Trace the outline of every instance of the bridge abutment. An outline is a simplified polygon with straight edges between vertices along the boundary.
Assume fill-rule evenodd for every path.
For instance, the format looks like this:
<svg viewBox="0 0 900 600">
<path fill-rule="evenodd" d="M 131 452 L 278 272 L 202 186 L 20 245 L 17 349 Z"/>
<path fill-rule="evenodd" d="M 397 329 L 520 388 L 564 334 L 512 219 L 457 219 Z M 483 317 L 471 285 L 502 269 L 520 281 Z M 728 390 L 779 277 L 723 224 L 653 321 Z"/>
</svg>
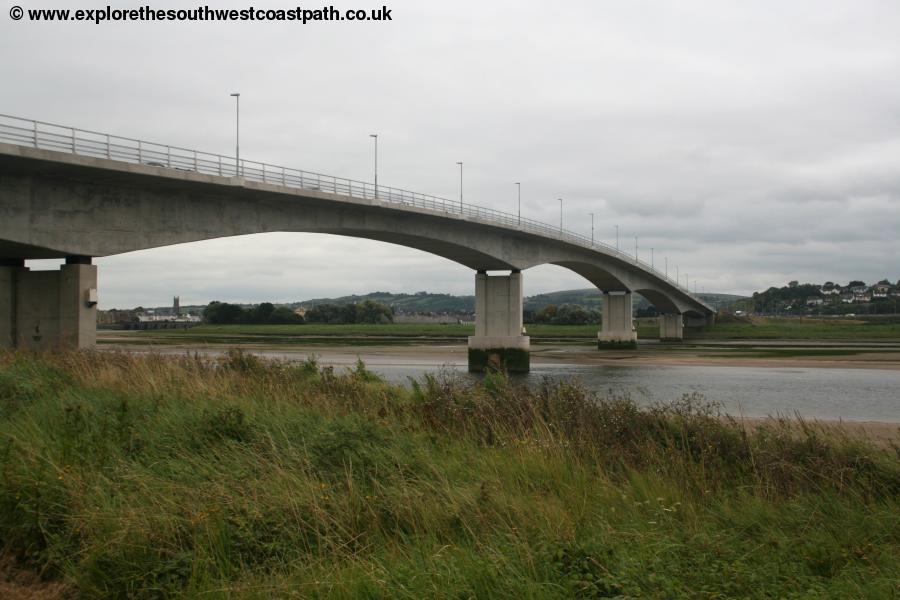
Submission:
<svg viewBox="0 0 900 600">
<path fill-rule="evenodd" d="M 602 321 L 601 330 L 598 334 L 598 349 L 634 349 L 637 345 L 637 334 L 633 326 L 632 307 L 632 294 L 628 291 L 603 291 Z"/>
<path fill-rule="evenodd" d="M 468 365 L 470 371 L 480 372 L 490 368 L 505 369 L 511 372 L 527 372 L 530 368 L 530 337 L 523 335 L 523 293 L 521 272 L 515 271 L 508 275 L 493 276 L 479 270 L 475 278 L 476 326 L 475 335 L 468 338 Z"/>
<path fill-rule="evenodd" d="M 97 267 L 91 264 L 89 257 L 74 256 L 66 258 L 66 264 L 56 271 L 32 271 L 24 266 L 24 261 L 0 261 L 0 348 L 14 348 L 36 351 L 93 347 L 96 342 L 97 313 L 96 309 Z"/>
<path fill-rule="evenodd" d="M 683 316 L 680 314 L 659 314 L 660 341 L 683 341 Z"/>
</svg>

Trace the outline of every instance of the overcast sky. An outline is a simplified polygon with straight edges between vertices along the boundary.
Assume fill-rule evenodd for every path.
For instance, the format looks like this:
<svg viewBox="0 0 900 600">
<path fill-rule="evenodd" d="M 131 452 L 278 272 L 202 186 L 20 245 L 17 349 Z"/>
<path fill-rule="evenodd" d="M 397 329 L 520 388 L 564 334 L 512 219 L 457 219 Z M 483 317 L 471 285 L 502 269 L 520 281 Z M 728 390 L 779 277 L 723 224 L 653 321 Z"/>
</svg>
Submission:
<svg viewBox="0 0 900 600">
<path fill-rule="evenodd" d="M 458 161 L 464 161 L 466 201 L 515 212 L 517 180 L 522 182 L 523 215 L 557 224 L 560 197 L 564 199 L 564 226 L 589 236 L 591 211 L 596 214 L 596 237 L 612 243 L 619 224 L 622 246 L 631 250 L 638 235 L 641 258 L 676 265 L 705 291 L 748 293 L 794 279 L 813 282 L 900 277 L 900 1 L 602 1 L 532 2 L 387 0 L 392 22 L 272 23 L 44 23 L 10 20 L 5 7 L 0 14 L 0 112 L 219 153 L 234 152 L 234 100 L 229 93 L 241 92 L 241 155 L 245 158 L 371 181 L 374 132 L 379 134 L 379 183 L 453 198 L 459 195 Z M 177 293 L 184 304 L 210 301 L 286 301 L 373 291 L 474 293 L 473 273 L 460 265 L 415 250 L 369 241 L 314 234 L 273 233 L 187 244 L 99 259 L 101 308 L 168 304 Z M 544 266 L 525 271 L 525 294 L 590 286 L 585 280 L 557 266 Z M 6 0 L 27 8 L 95 8 L 91 1 Z M 193 7 L 197 3 L 102 1 L 96 7 Z M 290 8 L 297 4 L 271 0 L 211 2 L 214 6 Z M 335 0 L 337 9 L 381 7 L 365 0 Z"/>
</svg>

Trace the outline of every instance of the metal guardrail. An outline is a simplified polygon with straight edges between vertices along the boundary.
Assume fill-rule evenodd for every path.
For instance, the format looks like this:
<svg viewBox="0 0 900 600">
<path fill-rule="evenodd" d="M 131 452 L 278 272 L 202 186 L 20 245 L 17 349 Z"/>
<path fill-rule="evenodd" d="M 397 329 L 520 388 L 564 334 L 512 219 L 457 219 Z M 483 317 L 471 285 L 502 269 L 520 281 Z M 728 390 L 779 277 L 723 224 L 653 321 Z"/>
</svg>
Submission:
<svg viewBox="0 0 900 600">
<path fill-rule="evenodd" d="M 656 274 L 702 305 L 707 305 L 678 282 L 649 264 L 610 245 L 549 224 L 489 208 L 396 188 L 322 174 L 242 159 L 195 150 L 0 114 L 0 140 L 22 146 L 73 153 L 79 155 L 222 176 L 239 176 L 248 180 L 314 191 L 321 191 L 358 199 L 372 199 L 382 202 L 437 211 L 464 219 L 470 219 L 559 240 L 606 253 Z"/>
</svg>

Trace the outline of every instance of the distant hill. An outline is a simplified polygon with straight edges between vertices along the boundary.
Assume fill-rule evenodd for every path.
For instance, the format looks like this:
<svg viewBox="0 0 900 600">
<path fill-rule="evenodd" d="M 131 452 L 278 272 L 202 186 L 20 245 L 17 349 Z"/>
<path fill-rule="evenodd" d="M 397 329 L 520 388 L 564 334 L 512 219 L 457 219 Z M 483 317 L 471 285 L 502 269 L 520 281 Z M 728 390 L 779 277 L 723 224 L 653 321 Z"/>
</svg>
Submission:
<svg viewBox="0 0 900 600">
<path fill-rule="evenodd" d="M 549 304 L 559 305 L 564 304 L 574 304 L 589 308 L 599 309 L 602 305 L 602 293 L 593 287 L 588 289 L 570 290 L 546 293 L 525 298 L 525 310 L 538 311 Z M 696 295 L 716 309 L 729 305 L 745 297 L 731 294 L 701 293 Z M 651 303 L 639 295 L 635 295 L 634 304 L 636 309 L 648 308 Z"/>
<path fill-rule="evenodd" d="M 747 298 L 746 296 L 743 296 L 731 294 L 707 293 L 701 293 L 696 295 L 717 310 L 721 309 L 734 304 L 734 303 Z"/>
<path fill-rule="evenodd" d="M 526 297 L 524 300 L 524 308 L 531 311 L 538 312 L 548 305 L 554 305 L 559 306 L 565 304 L 579 305 L 588 308 L 599 309 L 602 305 L 601 292 L 595 288 L 570 290 L 545 293 Z"/>
<path fill-rule="evenodd" d="M 420 292 L 413 294 L 382 292 L 373 292 L 362 295 L 353 295 L 331 298 L 318 298 L 282 304 L 277 304 L 295 309 L 301 306 L 308 308 L 323 304 L 343 304 L 360 303 L 366 300 L 379 302 L 392 307 L 396 313 L 472 314 L 476 308 L 474 295 L 457 296 L 449 294 L 439 294 Z M 572 304 L 594 309 L 600 309 L 602 305 L 601 292 L 593 288 L 544 293 L 524 298 L 524 310 L 538 312 L 548 305 Z M 703 293 L 697 295 L 716 309 L 733 304 L 745 297 L 728 294 Z M 182 311 L 200 315 L 204 306 L 182 306 Z M 637 295 L 634 302 L 635 308 L 640 309 L 650 306 L 648 301 Z M 158 314 L 168 314 L 172 307 L 159 307 L 154 309 Z M 241 304 L 245 309 L 252 304 Z"/>
<path fill-rule="evenodd" d="M 460 296 L 422 292 L 414 294 L 394 294 L 387 292 L 374 292 L 364 295 L 354 295 L 335 298 L 321 298 L 288 304 L 293 308 L 301 306 L 309 307 L 326 303 L 341 304 L 354 303 L 370 300 L 380 302 L 393 307 L 396 312 L 413 313 L 472 313 L 475 309 L 475 297 L 470 295 Z M 524 310 L 536 312 L 551 304 L 555 305 L 570 304 L 578 305 L 588 308 L 599 309 L 602 305 L 602 294 L 595 288 L 551 292 L 525 297 L 524 302 Z M 738 295 L 705 293 L 698 296 L 716 309 L 736 302 L 744 297 Z M 635 308 L 640 309 L 651 305 L 646 299 L 638 296 L 635 299 Z"/>
<path fill-rule="evenodd" d="M 419 292 L 415 294 L 395 294 L 388 292 L 373 292 L 365 295 L 353 295 L 334 298 L 318 298 L 288 304 L 291 308 L 304 307 L 309 308 L 313 306 L 324 304 L 344 304 L 357 303 L 369 300 L 382 303 L 392 307 L 395 312 L 410 313 L 469 313 L 474 311 L 475 301 L 474 296 L 456 296 L 448 294 L 435 294 L 424 292 Z"/>
</svg>

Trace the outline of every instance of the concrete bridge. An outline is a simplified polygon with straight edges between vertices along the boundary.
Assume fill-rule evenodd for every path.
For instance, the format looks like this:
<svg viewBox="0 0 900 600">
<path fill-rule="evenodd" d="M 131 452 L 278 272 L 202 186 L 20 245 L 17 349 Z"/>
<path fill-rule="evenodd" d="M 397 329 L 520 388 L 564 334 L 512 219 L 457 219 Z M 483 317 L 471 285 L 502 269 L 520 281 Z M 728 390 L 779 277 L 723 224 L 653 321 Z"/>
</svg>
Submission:
<svg viewBox="0 0 900 600">
<path fill-rule="evenodd" d="M 680 340 L 684 324 L 711 324 L 715 310 L 659 271 L 614 248 L 550 225 L 485 208 L 372 184 L 184 149 L 0 115 L 0 346 L 39 349 L 93 346 L 96 339 L 97 268 L 91 258 L 193 241 L 271 231 L 312 232 L 365 238 L 411 247 L 455 261 L 475 271 L 476 332 L 469 340 L 470 369 L 478 369 L 495 360 L 515 370 L 528 370 L 529 339 L 523 328 L 522 271 L 546 263 L 561 265 L 583 276 L 603 293 L 602 327 L 598 334 L 598 347 L 633 347 L 637 340 L 632 321 L 632 293 L 639 293 L 659 309 L 661 339 Z M 66 258 L 60 271 L 29 271 L 25 259 Z"/>
</svg>

